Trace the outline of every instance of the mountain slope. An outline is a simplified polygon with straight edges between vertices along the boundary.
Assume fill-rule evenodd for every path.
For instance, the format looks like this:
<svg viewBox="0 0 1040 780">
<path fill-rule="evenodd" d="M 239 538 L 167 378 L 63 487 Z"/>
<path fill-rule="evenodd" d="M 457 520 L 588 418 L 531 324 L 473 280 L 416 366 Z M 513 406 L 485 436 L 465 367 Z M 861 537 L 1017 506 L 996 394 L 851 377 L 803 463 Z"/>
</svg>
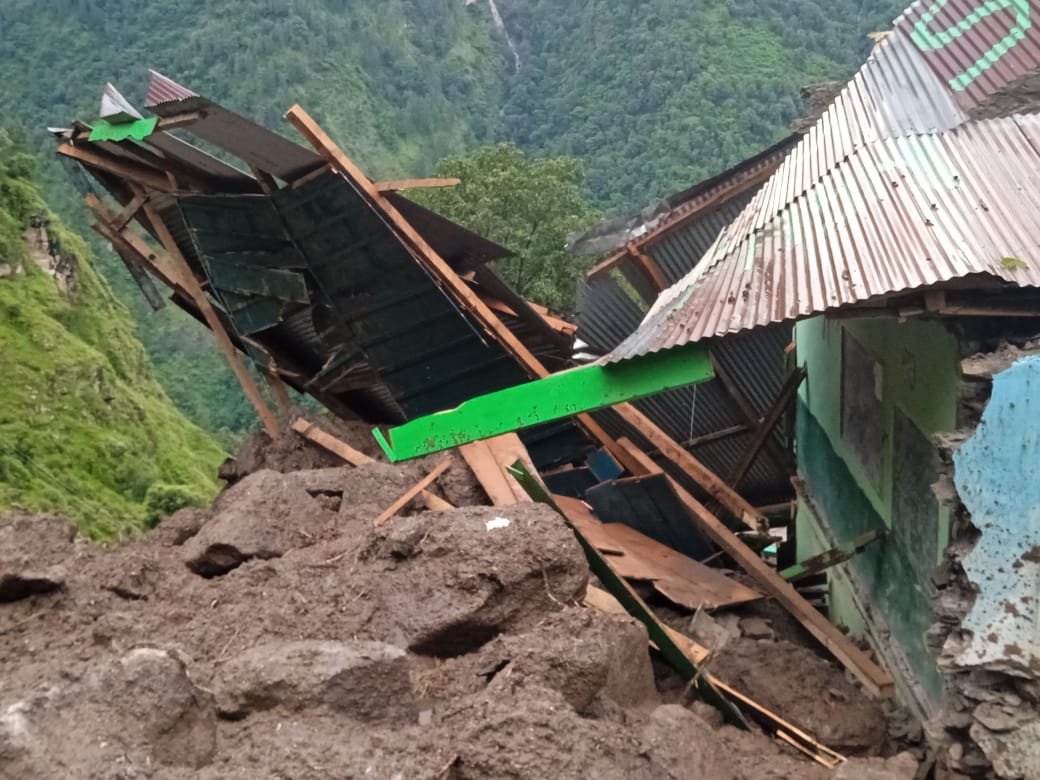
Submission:
<svg viewBox="0 0 1040 780">
<path fill-rule="evenodd" d="M 145 525 L 153 511 L 208 499 L 216 490 L 215 474 L 224 454 L 211 438 L 177 412 L 154 377 L 147 357 L 136 337 L 128 314 L 93 268 L 87 245 L 48 213 L 32 181 L 32 158 L 15 152 L 7 136 L 0 132 L 0 377 L 0 509 L 15 508 L 56 512 L 76 521 L 82 531 L 97 539 L 112 539 Z"/>
<path fill-rule="evenodd" d="M 868 31 L 886 28 L 905 0 L 496 0 L 497 19 L 488 0 L 296 0 L 288 4 L 271 0 L 174 0 L 148 4 L 117 0 L 4 0 L 0 5 L 0 62 L 5 63 L 0 113 L 30 130 L 47 197 L 58 212 L 85 235 L 86 216 L 53 153 L 45 126 L 94 117 L 101 88 L 110 79 L 140 105 L 150 66 L 284 133 L 289 131 L 280 114 L 295 102 L 302 103 L 373 177 L 427 176 L 438 159 L 497 141 L 514 140 L 529 154 L 579 156 L 588 173 L 586 194 L 599 210 L 626 213 L 717 172 L 779 139 L 801 108 L 797 89 L 807 82 L 848 77 L 869 51 Z M 229 439 L 255 423 L 255 416 L 204 333 L 176 310 L 153 315 L 118 261 L 106 249 L 98 262 L 119 298 L 131 308 L 160 379 L 179 408 L 197 422 Z"/>
</svg>

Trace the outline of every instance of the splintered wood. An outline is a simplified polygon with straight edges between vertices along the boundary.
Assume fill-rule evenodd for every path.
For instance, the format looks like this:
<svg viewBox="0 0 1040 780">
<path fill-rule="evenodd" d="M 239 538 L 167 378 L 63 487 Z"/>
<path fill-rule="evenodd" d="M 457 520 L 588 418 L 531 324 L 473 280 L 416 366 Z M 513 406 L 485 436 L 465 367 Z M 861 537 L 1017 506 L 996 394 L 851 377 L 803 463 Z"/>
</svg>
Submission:
<svg viewBox="0 0 1040 780">
<path fill-rule="evenodd" d="M 373 525 L 378 526 L 385 522 L 401 510 L 453 464 L 454 459 L 449 456 L 439 463 L 433 470 L 406 492 L 381 514 L 373 520 Z"/>
<path fill-rule="evenodd" d="M 668 547 L 621 523 L 602 524 L 580 500 L 554 494 L 553 498 L 587 540 L 606 556 L 612 567 L 618 574 L 626 579 L 648 581 L 665 597 L 692 610 L 701 608 L 710 609 L 747 602 L 761 598 L 762 594 L 727 577 L 722 573 L 675 551 Z"/>
<path fill-rule="evenodd" d="M 368 463 L 375 462 L 373 458 L 359 451 L 322 429 L 316 424 L 299 417 L 292 423 L 291 428 L 296 432 L 332 453 L 351 465 L 358 466 Z M 419 493 L 427 508 L 433 511 L 444 511 L 454 508 L 451 503 L 426 490 L 420 490 Z"/>
<path fill-rule="evenodd" d="M 754 579 L 764 592 L 775 599 L 811 633 L 848 669 L 859 679 L 867 690 L 878 697 L 890 697 L 894 692 L 894 680 L 848 637 L 822 615 L 756 553 L 746 545 L 702 504 L 676 482 L 669 477 L 673 487 L 680 500 L 687 508 L 692 521 Z M 665 473 L 630 441 L 621 438 L 618 445 L 628 451 L 631 458 L 640 460 L 649 473 Z M 660 449 L 670 459 L 678 445 L 661 433 L 667 440 L 661 442 L 671 445 Z"/>
<path fill-rule="evenodd" d="M 523 444 L 516 433 L 509 433 L 491 438 L 472 442 L 459 446 L 459 452 L 472 471 L 494 506 L 507 506 L 519 503 L 531 502 L 530 498 L 516 480 L 508 471 L 508 466 L 520 459 L 533 474 L 535 469 Z"/>
</svg>

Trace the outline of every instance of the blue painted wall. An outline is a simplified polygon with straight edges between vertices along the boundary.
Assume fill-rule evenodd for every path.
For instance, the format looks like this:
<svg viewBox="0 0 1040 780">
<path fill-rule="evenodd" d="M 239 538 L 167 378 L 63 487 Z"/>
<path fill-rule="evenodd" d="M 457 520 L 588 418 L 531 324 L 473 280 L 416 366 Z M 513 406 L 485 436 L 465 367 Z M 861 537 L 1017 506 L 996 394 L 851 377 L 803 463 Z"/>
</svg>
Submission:
<svg viewBox="0 0 1040 780">
<path fill-rule="evenodd" d="M 962 625 L 974 633 L 972 641 L 957 660 L 963 665 L 987 665 L 1009 670 L 1020 669 L 1036 675 L 1040 670 L 1040 483 L 1040 355 L 1021 358 L 1008 369 L 994 376 L 992 395 L 975 434 L 955 454 L 955 485 L 982 537 L 962 563 L 968 576 L 980 589 L 973 608 Z"/>
</svg>

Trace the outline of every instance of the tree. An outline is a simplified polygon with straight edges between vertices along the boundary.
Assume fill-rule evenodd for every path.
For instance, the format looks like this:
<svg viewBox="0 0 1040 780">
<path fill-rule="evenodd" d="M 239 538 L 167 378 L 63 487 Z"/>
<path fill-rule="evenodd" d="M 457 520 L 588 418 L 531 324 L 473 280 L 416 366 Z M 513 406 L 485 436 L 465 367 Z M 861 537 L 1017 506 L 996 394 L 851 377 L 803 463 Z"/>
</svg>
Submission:
<svg viewBox="0 0 1040 780">
<path fill-rule="evenodd" d="M 570 157 L 530 158 L 513 143 L 500 143 L 463 155 L 444 158 L 435 168 L 436 177 L 457 177 L 463 182 L 455 187 L 421 192 L 413 196 L 429 207 L 511 250 L 514 256 L 495 262 L 495 267 L 519 294 L 555 310 L 569 312 L 573 310 L 577 276 L 585 269 L 587 261 L 578 259 L 565 251 L 565 240 L 568 233 L 586 229 L 602 218 L 586 201 L 582 189 L 584 174 L 581 161 Z"/>
</svg>

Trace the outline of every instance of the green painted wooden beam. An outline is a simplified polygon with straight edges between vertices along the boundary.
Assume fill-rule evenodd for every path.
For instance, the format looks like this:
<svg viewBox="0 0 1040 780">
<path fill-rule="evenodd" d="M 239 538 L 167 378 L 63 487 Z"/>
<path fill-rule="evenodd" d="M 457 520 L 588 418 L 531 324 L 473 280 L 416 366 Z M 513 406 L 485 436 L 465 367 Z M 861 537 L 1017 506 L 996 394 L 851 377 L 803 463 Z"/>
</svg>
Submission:
<svg viewBox="0 0 1040 780">
<path fill-rule="evenodd" d="M 127 139 L 142 140 L 154 132 L 158 122 L 158 116 L 134 121 L 113 124 L 103 120 L 98 120 L 92 128 L 88 140 L 92 142 L 101 141 L 122 141 Z"/>
<path fill-rule="evenodd" d="M 826 551 L 785 569 L 778 574 L 789 582 L 795 582 L 849 560 L 866 546 L 883 535 L 877 530 L 872 530 L 858 536 L 849 542 Z"/>
<path fill-rule="evenodd" d="M 373 434 L 392 463 L 401 461 L 603 407 L 648 396 L 670 389 L 711 379 L 714 375 L 707 348 L 695 343 L 612 364 L 584 366 L 471 399 L 455 408 L 416 419 L 388 431 L 385 437 L 379 429 L 374 429 Z"/>
</svg>

